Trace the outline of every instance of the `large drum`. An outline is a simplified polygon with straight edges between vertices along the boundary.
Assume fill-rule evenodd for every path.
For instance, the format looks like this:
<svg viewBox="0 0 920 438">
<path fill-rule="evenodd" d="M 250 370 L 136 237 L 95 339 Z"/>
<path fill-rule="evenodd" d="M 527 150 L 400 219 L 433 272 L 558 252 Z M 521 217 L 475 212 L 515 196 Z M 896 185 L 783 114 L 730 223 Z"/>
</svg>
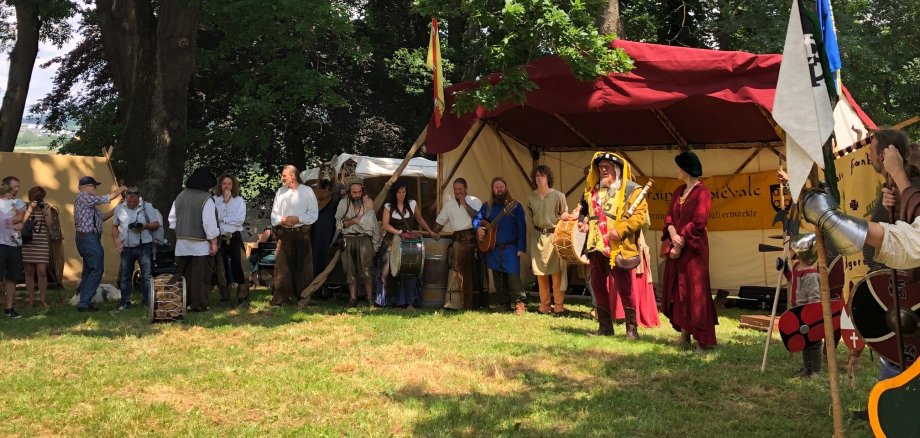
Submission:
<svg viewBox="0 0 920 438">
<path fill-rule="evenodd" d="M 462 299 L 453 298 L 450 303 L 446 302 L 446 294 L 448 282 L 449 262 L 448 252 L 452 239 L 444 238 L 437 240 L 430 238 L 424 238 L 425 256 L 421 307 L 428 308 L 435 308 L 446 307 L 458 309 L 462 308 Z"/>
<path fill-rule="evenodd" d="M 148 318 L 150 323 L 163 322 L 181 321 L 185 319 L 186 307 L 186 286 L 184 278 L 179 275 L 172 275 L 164 274 L 154 278 L 152 282 L 152 291 L 148 307 Z"/>
<path fill-rule="evenodd" d="M 403 239 L 398 235 L 394 235 L 390 246 L 389 263 L 391 273 L 394 277 L 401 275 L 420 276 L 423 271 L 425 259 L 425 248 L 421 238 L 413 239 Z"/>
<path fill-rule="evenodd" d="M 560 220 L 557 224 L 551 240 L 560 258 L 567 263 L 574 264 L 589 264 L 588 258 L 584 253 L 587 234 L 578 230 L 578 221 L 574 220 L 568 221 L 564 221 Z"/>
</svg>

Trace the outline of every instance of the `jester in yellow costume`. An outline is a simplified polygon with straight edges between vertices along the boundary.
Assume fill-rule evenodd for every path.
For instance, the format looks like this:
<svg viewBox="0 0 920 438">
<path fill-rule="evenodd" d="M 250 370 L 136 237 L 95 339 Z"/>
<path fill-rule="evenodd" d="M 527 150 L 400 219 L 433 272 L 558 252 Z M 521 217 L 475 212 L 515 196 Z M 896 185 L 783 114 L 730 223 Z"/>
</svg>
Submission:
<svg viewBox="0 0 920 438">
<path fill-rule="evenodd" d="M 597 152 L 593 157 L 580 207 L 579 220 L 579 229 L 587 234 L 586 248 L 590 266 L 590 281 L 597 303 L 598 335 L 613 335 L 613 313 L 618 298 L 622 300 L 626 323 L 626 336 L 630 339 L 638 339 L 636 312 L 630 296 L 632 289 L 632 271 L 641 262 L 637 241 L 641 229 L 648 221 L 647 202 L 643 199 L 636 203 L 643 188 L 631 180 L 631 170 L 629 164 L 619 155 L 608 152 Z M 631 215 L 625 213 L 634 203 L 636 208 Z"/>
</svg>

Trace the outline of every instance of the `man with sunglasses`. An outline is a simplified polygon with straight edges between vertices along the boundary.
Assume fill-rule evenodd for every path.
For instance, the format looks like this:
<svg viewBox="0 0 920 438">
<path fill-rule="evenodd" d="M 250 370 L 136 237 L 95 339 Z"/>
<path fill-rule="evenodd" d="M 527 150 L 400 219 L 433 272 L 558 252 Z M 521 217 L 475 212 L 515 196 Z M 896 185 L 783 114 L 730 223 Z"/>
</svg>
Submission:
<svg viewBox="0 0 920 438">
<path fill-rule="evenodd" d="M 125 202 L 116 206 L 113 219 L 112 235 L 116 249 L 120 254 L 120 264 L 119 285 L 121 293 L 121 300 L 117 310 L 126 310 L 131 306 L 130 298 L 132 290 L 132 280 L 135 264 L 139 265 L 141 273 L 141 303 L 146 306 L 149 299 L 151 281 L 152 259 L 154 240 L 153 233 L 161 227 L 154 207 L 141 199 L 141 193 L 137 187 L 128 187 L 125 192 Z"/>
</svg>

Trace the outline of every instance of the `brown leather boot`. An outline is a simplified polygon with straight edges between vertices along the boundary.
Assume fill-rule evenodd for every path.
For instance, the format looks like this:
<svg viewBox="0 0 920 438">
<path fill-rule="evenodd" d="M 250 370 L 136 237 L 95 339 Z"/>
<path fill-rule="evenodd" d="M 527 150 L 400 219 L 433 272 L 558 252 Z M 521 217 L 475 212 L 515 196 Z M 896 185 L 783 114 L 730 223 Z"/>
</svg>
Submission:
<svg viewBox="0 0 920 438">
<path fill-rule="evenodd" d="M 636 318 L 636 312 L 634 308 L 625 307 L 624 309 L 626 330 L 626 338 L 629 340 L 638 340 L 639 336 L 637 328 L 638 328 Z"/>
<path fill-rule="evenodd" d="M 596 333 L 599 336 L 614 336 L 614 331 L 612 317 L 608 311 L 597 306 L 596 310 L 599 327 Z"/>
</svg>

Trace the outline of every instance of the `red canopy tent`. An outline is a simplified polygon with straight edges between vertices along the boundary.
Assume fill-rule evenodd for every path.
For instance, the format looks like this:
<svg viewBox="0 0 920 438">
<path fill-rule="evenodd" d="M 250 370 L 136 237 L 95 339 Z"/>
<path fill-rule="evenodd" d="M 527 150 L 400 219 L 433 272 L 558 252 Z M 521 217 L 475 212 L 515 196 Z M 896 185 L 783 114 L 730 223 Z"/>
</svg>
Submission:
<svg viewBox="0 0 920 438">
<path fill-rule="evenodd" d="M 539 88 L 530 92 L 524 105 L 506 103 L 490 111 L 481 108 L 462 117 L 446 114 L 439 129 L 429 124 L 426 146 L 428 153 L 444 153 L 457 147 L 476 120 L 488 120 L 501 130 L 529 147 L 544 151 L 584 148 L 589 142 L 601 147 L 626 150 L 663 149 L 677 146 L 696 148 L 783 146 L 770 115 L 782 55 L 763 55 L 659 45 L 617 40 L 611 45 L 625 50 L 635 62 L 635 69 L 626 74 L 615 74 L 590 82 L 582 82 L 573 76 L 568 66 L 559 57 L 549 56 L 528 64 L 529 77 Z M 448 88 L 446 94 L 447 108 L 453 104 L 455 92 L 475 87 L 477 82 L 471 81 Z M 867 127 L 874 128 L 875 124 L 849 99 Z M 487 79 L 495 81 L 499 76 L 493 75 Z"/>
<path fill-rule="evenodd" d="M 635 174 L 658 178 L 675 176 L 673 157 L 679 148 L 695 148 L 704 166 L 704 176 L 765 172 L 776 169 L 784 151 L 781 128 L 776 127 L 770 114 L 782 55 L 764 55 L 657 45 L 617 40 L 611 44 L 627 51 L 636 67 L 627 74 L 613 74 L 588 83 L 578 80 L 560 58 L 549 56 L 527 64 L 529 76 L 538 88 L 528 93 L 525 105 L 506 103 L 491 111 L 481 109 L 459 117 L 447 112 L 436 130 L 432 122 L 415 143 L 424 144 L 427 152 L 438 154 L 438 201 L 451 196 L 449 184 L 456 177 L 465 177 L 471 194 L 487 199 L 490 179 L 501 174 L 507 180 L 512 194 L 520 198 L 530 189 L 529 171 L 537 164 L 548 164 L 555 174 L 555 188 L 566 194 L 570 208 L 577 204 L 583 184 L 584 170 L 594 150 L 616 150 L 632 163 Z M 756 253 L 757 244 L 766 242 L 778 230 L 743 228 L 735 231 L 710 231 L 710 244 L 721 249 L 711 255 L 713 288 L 737 289 L 739 285 L 772 285 L 774 254 Z M 844 91 L 841 103 L 848 115 L 837 131 L 852 136 L 852 126 L 864 131 L 876 127 Z M 445 92 L 448 110 L 454 102 L 456 91 L 476 87 L 477 81 L 453 85 Z M 654 228 L 645 236 L 653 247 L 660 236 Z M 522 263 L 522 271 L 527 278 L 530 262 Z M 495 81 L 499 76 L 493 75 L 485 79 Z"/>
</svg>

